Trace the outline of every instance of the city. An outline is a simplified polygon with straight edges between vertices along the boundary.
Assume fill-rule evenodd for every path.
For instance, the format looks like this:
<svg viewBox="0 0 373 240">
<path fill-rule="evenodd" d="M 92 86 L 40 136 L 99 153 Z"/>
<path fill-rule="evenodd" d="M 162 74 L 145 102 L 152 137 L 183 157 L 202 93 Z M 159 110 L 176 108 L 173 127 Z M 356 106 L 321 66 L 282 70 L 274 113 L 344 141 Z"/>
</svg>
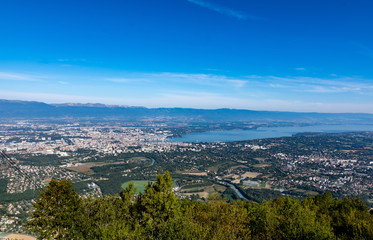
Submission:
<svg viewBox="0 0 373 240">
<path fill-rule="evenodd" d="M 2 216 L 2 232 L 24 232 L 23 224 L 31 210 L 31 204 L 36 195 L 37 185 L 29 181 L 22 173 L 32 177 L 39 184 L 46 186 L 51 179 L 65 179 L 71 181 L 82 197 L 97 197 L 118 192 L 131 180 L 139 188 L 148 181 L 152 181 L 157 173 L 169 170 L 174 179 L 174 191 L 181 198 L 206 200 L 215 193 L 229 200 L 242 199 L 257 201 L 269 200 L 282 196 L 303 197 L 329 192 L 338 198 L 355 196 L 364 200 L 369 206 L 373 206 L 373 132 L 341 133 L 311 133 L 297 134 L 291 137 L 272 138 L 233 142 L 189 143 L 168 141 L 175 133 L 174 127 L 168 127 L 167 124 L 136 127 L 132 126 L 128 127 L 111 122 L 102 122 L 94 126 L 86 122 L 64 123 L 53 123 L 19 120 L 0 125 L 0 148 L 6 151 L 17 163 L 22 172 L 18 171 L 3 161 L 0 170 Z"/>
</svg>

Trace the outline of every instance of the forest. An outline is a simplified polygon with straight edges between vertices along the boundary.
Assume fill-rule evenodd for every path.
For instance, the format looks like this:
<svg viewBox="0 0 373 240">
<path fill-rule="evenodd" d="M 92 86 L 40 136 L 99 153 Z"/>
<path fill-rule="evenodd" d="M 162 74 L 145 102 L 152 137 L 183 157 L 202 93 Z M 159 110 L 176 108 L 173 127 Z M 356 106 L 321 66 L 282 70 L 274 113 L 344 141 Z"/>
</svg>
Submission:
<svg viewBox="0 0 373 240">
<path fill-rule="evenodd" d="M 48 186 L 41 192 L 34 204 L 34 210 L 26 226 L 40 239 L 347 239 L 373 239 L 373 212 L 358 198 L 333 199 L 330 193 L 308 197 L 302 200 L 282 197 L 260 203 L 249 201 L 228 201 L 216 195 L 211 195 L 206 202 L 190 200 L 178 197 L 172 190 L 172 180 L 170 174 L 167 170 L 163 175 L 159 173 L 155 181 L 147 184 L 143 193 L 135 194 L 134 184 L 129 184 L 126 188 L 117 194 L 94 198 L 81 198 L 73 187 L 71 182 L 64 180 L 52 180 Z"/>
</svg>

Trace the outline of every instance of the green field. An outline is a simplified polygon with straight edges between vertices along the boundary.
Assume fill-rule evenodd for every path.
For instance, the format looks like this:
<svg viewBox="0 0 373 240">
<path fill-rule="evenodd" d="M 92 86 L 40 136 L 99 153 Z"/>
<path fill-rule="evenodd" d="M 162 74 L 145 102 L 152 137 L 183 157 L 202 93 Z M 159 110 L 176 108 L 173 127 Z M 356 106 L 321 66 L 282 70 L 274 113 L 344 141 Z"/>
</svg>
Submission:
<svg viewBox="0 0 373 240">
<path fill-rule="evenodd" d="M 128 181 L 122 184 L 121 187 L 123 189 L 124 189 L 128 186 L 130 182 L 132 182 L 136 188 L 136 193 L 143 193 L 145 190 L 145 185 L 149 184 L 147 183 L 150 182 L 154 182 L 156 181 L 140 180 L 135 180 L 131 181 Z M 172 187 L 173 187 L 177 186 L 175 182 L 178 180 L 176 179 L 175 178 L 172 182 Z"/>
<path fill-rule="evenodd" d="M 151 159 L 144 157 L 133 157 L 129 159 L 128 160 L 132 161 L 130 160 L 135 161 L 146 161 Z"/>
<path fill-rule="evenodd" d="M 144 180 L 133 180 L 135 181 L 130 181 L 123 183 L 121 187 L 123 188 L 121 189 L 125 189 L 128 186 L 130 182 L 132 182 L 136 188 L 136 193 L 140 193 L 144 192 L 145 188 L 145 185 L 150 181 Z"/>
<path fill-rule="evenodd" d="M 42 182 L 44 186 L 48 186 L 50 182 L 51 181 L 44 181 Z"/>
</svg>

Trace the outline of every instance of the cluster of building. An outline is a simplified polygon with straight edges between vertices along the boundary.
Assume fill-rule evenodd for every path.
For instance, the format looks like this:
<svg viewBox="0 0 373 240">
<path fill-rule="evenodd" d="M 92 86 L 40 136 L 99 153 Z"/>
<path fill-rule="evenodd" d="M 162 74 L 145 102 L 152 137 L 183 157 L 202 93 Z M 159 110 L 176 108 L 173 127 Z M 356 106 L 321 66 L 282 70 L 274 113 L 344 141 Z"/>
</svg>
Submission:
<svg viewBox="0 0 373 240">
<path fill-rule="evenodd" d="M 373 169 L 373 164 L 369 161 L 353 159 L 341 159 L 329 158 L 322 156 L 293 156 L 279 153 L 274 156 L 283 160 L 282 169 L 286 176 L 284 177 L 273 179 L 270 183 L 271 185 L 279 187 L 279 186 L 290 189 L 293 188 L 305 188 L 305 186 L 312 187 L 310 189 L 339 193 L 343 192 L 343 195 L 348 196 L 360 196 L 360 195 L 373 192 L 373 177 L 371 173 Z"/>
<path fill-rule="evenodd" d="M 40 166 L 22 165 L 17 166 L 21 171 L 10 167 L 0 170 L 0 178 L 7 178 L 7 193 L 11 194 L 24 192 L 29 189 L 34 190 L 46 184 L 52 179 L 66 179 L 72 181 L 72 182 L 81 181 L 82 179 L 79 174 L 73 172 L 67 171 L 65 169 L 55 166 Z"/>
<path fill-rule="evenodd" d="M 0 148 L 8 152 L 16 152 L 22 154 L 26 153 L 39 154 L 56 154 L 60 156 L 68 156 L 70 152 L 76 151 L 79 149 L 89 149 L 106 154 L 114 154 L 130 152 L 147 152 L 158 151 L 160 152 L 172 150 L 174 147 L 188 144 L 184 143 L 167 142 L 167 138 L 173 136 L 169 130 L 164 130 L 157 127 L 130 127 L 104 124 L 100 125 L 90 126 L 76 124 L 38 124 L 33 122 L 21 121 L 14 122 L 16 123 L 2 125 L 0 131 Z"/>
<path fill-rule="evenodd" d="M 136 127 L 110 123 L 46 123 L 23 121 L 14 122 L 0 125 L 0 150 L 35 158 L 53 154 L 50 158 L 58 158 L 57 164 L 38 166 L 23 162 L 17 170 L 0 163 L 0 179 L 7 179 L 7 194 L 23 193 L 27 190 L 37 188 L 35 184 L 47 184 L 49 179 L 65 179 L 86 184 L 81 197 L 102 196 L 101 189 L 95 182 L 111 177 L 103 174 L 100 178 L 79 173 L 71 170 L 81 168 L 95 158 L 103 159 L 108 156 L 116 156 L 122 153 L 152 153 L 156 156 L 150 166 L 154 165 L 156 158 L 158 169 L 146 167 L 130 166 L 119 173 L 124 177 L 137 179 L 141 177 L 149 178 L 155 175 L 160 167 L 174 169 L 193 180 L 199 182 L 198 178 L 209 179 L 231 188 L 239 195 L 238 188 L 263 188 L 287 192 L 291 189 L 321 192 L 327 191 L 344 196 L 360 196 L 366 193 L 373 200 L 373 154 L 373 146 L 358 146 L 359 150 L 353 148 L 354 137 L 332 139 L 324 145 L 320 143 L 321 139 L 316 137 L 271 139 L 230 143 L 219 142 L 213 143 L 183 143 L 166 141 L 174 134 L 165 127 L 154 126 Z M 0 231 L 16 231 L 22 219 L 19 215 L 29 211 L 29 202 L 23 203 L 14 202 L 1 205 L 1 209 L 6 209 L 6 214 L 0 215 Z M 373 137 L 362 135 L 369 145 Z M 180 195 L 180 185 L 174 189 Z M 81 155 L 82 150 L 90 150 Z M 32 176 L 33 182 L 26 176 Z"/>
<path fill-rule="evenodd" d="M 16 201 L 18 202 L 0 204 L 0 209 L 2 209 L 2 213 L 0 216 L 0 232 L 23 232 L 24 230 L 23 223 L 24 225 L 25 221 L 24 215 L 29 215 L 32 209 L 32 204 L 30 200 L 23 200 L 21 201 Z"/>
</svg>

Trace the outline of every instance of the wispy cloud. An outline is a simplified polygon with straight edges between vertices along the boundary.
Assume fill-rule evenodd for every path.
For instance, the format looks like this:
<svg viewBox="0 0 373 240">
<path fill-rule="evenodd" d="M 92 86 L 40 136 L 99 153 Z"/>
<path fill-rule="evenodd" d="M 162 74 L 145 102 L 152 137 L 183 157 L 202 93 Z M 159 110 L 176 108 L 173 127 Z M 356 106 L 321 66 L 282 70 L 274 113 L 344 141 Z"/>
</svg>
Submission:
<svg viewBox="0 0 373 240">
<path fill-rule="evenodd" d="M 73 67 L 73 65 L 69 64 L 63 64 L 60 66 L 65 67 Z"/>
<path fill-rule="evenodd" d="M 336 86 L 311 86 L 313 87 L 308 90 L 304 90 L 308 92 L 323 93 L 335 93 L 352 92 L 360 92 L 362 89 L 359 87 L 354 87 Z"/>
<path fill-rule="evenodd" d="M 121 99 L 112 98 L 108 97 L 86 96 L 75 95 L 65 94 L 52 93 L 40 92 L 32 92 L 18 91 L 14 91 L 0 90 L 0 94 L 1 98 L 12 100 L 17 100 L 36 101 L 40 101 L 48 103 L 65 103 L 69 102 L 80 103 L 88 103 L 97 102 L 102 103 L 113 102 L 117 102 Z"/>
<path fill-rule="evenodd" d="M 109 72 L 93 75 L 53 75 L 37 73 L 10 72 L 0 71 L 0 81 L 6 84 L 0 90 L 0 98 L 10 99 L 31 100 L 50 102 L 97 102 L 109 104 L 154 107 L 183 107 L 206 108 L 237 108 L 261 110 L 301 111 L 336 112 L 373 112 L 373 79 L 358 77 L 329 76 L 323 77 L 295 76 L 260 76 L 256 75 L 246 76 L 232 76 L 221 74 L 162 72 L 155 73 L 137 72 Z M 18 81 L 31 81 L 23 84 L 21 89 Z M 83 85 L 85 90 L 76 91 Z M 88 80 L 95 84 L 87 84 Z"/>
<path fill-rule="evenodd" d="M 229 77 L 228 76 L 211 74 L 191 73 L 181 73 L 163 72 L 161 73 L 141 73 L 126 75 L 123 77 L 113 77 L 103 79 L 106 81 L 118 83 L 133 83 L 137 82 L 147 83 L 153 82 L 154 83 L 173 83 L 178 84 L 182 83 L 188 85 L 192 85 L 223 87 L 229 87 L 240 88 L 244 87 L 247 81 L 245 79 Z"/>
<path fill-rule="evenodd" d="M 220 75 L 209 74 L 191 73 L 180 73 L 165 72 L 161 73 L 153 73 L 145 75 L 149 78 L 152 78 L 158 80 L 177 82 L 182 82 L 191 84 L 204 85 L 216 86 L 224 82 L 227 82 L 228 78 L 226 76 Z"/>
<path fill-rule="evenodd" d="M 106 81 L 117 83 L 127 83 L 133 81 L 133 79 L 123 78 L 105 78 L 105 82 Z"/>
<path fill-rule="evenodd" d="M 260 91 L 271 88 L 285 89 L 290 92 L 328 93 L 348 93 L 372 95 L 373 85 L 373 80 L 354 77 L 333 77 L 325 78 L 297 76 L 291 77 L 267 76 L 258 76 L 254 75 L 250 76 L 234 77 L 224 75 L 197 73 L 183 73 L 163 72 L 161 73 L 141 73 L 126 75 L 122 77 L 105 78 L 105 81 L 120 83 L 140 83 L 144 84 L 151 83 L 166 86 L 173 86 L 177 88 L 183 87 L 204 89 L 209 88 L 211 92 L 220 90 L 222 92 L 229 90 L 251 89 L 250 93 L 255 89 Z"/>
<path fill-rule="evenodd" d="M 138 82 L 136 83 L 145 82 L 149 82 L 152 80 L 149 78 L 145 78 L 144 76 L 138 75 L 139 76 L 130 77 L 123 77 L 105 78 L 104 80 L 109 82 L 118 83 L 133 83 Z"/>
<path fill-rule="evenodd" d="M 341 93 L 348 92 L 360 94 L 370 94 L 373 89 L 373 84 L 370 83 L 373 81 L 354 77 L 327 78 L 305 77 L 288 77 L 266 76 L 249 76 L 247 77 L 253 81 L 260 82 L 264 85 L 269 84 L 267 85 L 273 88 L 283 88 L 288 90 L 300 92 L 323 93 Z"/>
<path fill-rule="evenodd" d="M 71 58 L 73 59 L 65 58 L 60 58 L 56 60 L 59 62 L 85 62 L 88 61 L 84 58 Z"/>
<path fill-rule="evenodd" d="M 212 86 L 217 87 L 233 87 L 238 89 L 243 87 L 247 84 L 247 79 L 231 77 L 223 75 L 209 74 L 204 74 L 196 73 L 198 74 L 190 73 L 174 73 L 166 72 L 162 73 L 158 73 L 149 75 L 158 79 L 162 79 L 172 81 L 181 81 L 187 83 L 198 85 Z"/>
<path fill-rule="evenodd" d="M 11 72 L 0 72 L 0 80 L 4 80 L 19 81 L 26 81 L 39 82 L 43 81 L 42 76 L 38 76 L 34 75 L 17 73 Z"/>
<path fill-rule="evenodd" d="M 189 2 L 208 9 L 225 15 L 237 18 L 238 19 L 244 20 L 249 18 L 252 19 L 259 19 L 261 18 L 251 15 L 242 13 L 238 11 L 222 6 L 203 0 L 188 0 Z"/>
<path fill-rule="evenodd" d="M 240 80 L 227 80 L 228 83 L 230 83 L 237 88 L 241 88 L 244 87 L 247 82 L 248 81 Z"/>
<path fill-rule="evenodd" d="M 311 112 L 350 112 L 359 113 L 364 112 L 369 113 L 373 113 L 373 104 L 369 103 L 331 103 L 318 101 L 306 102 L 301 100 L 267 99 L 244 99 L 237 97 L 232 97 L 214 93 L 204 92 L 172 92 L 164 93 L 152 96 L 128 97 L 113 97 L 91 96 L 82 96 L 63 94 L 46 93 L 40 92 L 37 93 L 0 90 L 0 94 L 1 98 L 16 100 L 25 100 L 40 101 L 50 103 L 64 103 L 68 102 L 81 103 L 90 103 L 94 102 L 108 104 L 128 105 L 133 106 L 158 107 L 179 107 L 207 109 L 226 108 L 261 110 Z"/>
</svg>

